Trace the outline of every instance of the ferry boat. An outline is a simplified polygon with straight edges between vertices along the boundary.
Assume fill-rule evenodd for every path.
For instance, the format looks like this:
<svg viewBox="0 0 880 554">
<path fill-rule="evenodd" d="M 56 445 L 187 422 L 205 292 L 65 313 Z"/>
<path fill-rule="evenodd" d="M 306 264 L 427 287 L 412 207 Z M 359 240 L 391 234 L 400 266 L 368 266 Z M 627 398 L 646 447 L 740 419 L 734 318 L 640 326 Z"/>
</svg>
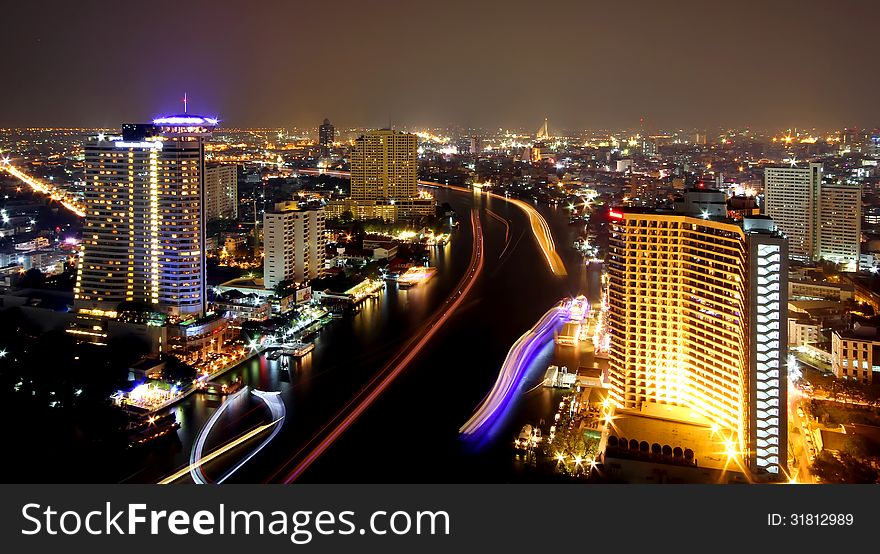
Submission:
<svg viewBox="0 0 880 554">
<path fill-rule="evenodd" d="M 302 357 L 312 351 L 315 347 L 314 343 L 301 343 L 300 342 L 301 346 L 294 350 L 293 355 L 295 357 Z"/>
<path fill-rule="evenodd" d="M 526 424 L 522 428 L 518 436 L 514 442 L 514 447 L 519 450 L 525 450 L 536 447 L 542 441 L 542 433 L 540 427 L 534 427 L 530 424 Z"/>
<path fill-rule="evenodd" d="M 314 343 L 308 342 L 297 342 L 279 351 L 281 355 L 299 358 L 304 356 L 313 350 L 315 347 Z"/>
</svg>

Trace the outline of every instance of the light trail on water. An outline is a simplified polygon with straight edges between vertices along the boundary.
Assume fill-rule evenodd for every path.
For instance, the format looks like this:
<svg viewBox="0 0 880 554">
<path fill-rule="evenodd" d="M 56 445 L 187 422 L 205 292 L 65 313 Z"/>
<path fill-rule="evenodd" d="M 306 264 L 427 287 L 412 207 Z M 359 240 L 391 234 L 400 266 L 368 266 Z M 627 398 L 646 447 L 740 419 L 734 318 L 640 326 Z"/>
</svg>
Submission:
<svg viewBox="0 0 880 554">
<path fill-rule="evenodd" d="M 526 380 L 529 367 L 535 359 L 537 353 L 551 340 L 554 333 L 562 324 L 569 312 L 569 304 L 565 300 L 546 312 L 538 322 L 518 339 L 510 349 L 493 386 L 489 393 L 472 416 L 460 429 L 460 433 L 468 437 L 473 437 L 489 430 L 507 412 Z"/>
<path fill-rule="evenodd" d="M 314 442 L 320 439 L 323 433 L 330 428 L 334 421 L 343 418 L 282 480 L 286 483 L 292 483 L 346 431 L 361 415 L 375 401 L 422 350 L 437 332 L 458 309 L 474 285 L 483 270 L 483 237 L 481 224 L 477 210 L 472 210 L 471 217 L 473 232 L 473 246 L 471 260 L 467 271 L 453 293 L 438 310 L 401 349 L 387 366 L 373 377 L 362 392 L 357 395 L 276 472 L 270 479 L 277 477 Z"/>
<path fill-rule="evenodd" d="M 529 219 L 531 231 L 540 249 L 551 272 L 558 277 L 563 277 L 567 275 L 567 271 L 563 262 L 556 249 L 551 230 L 545 218 L 531 205 L 521 200 L 486 191 L 478 191 L 489 197 L 498 199 L 512 204 L 523 212 Z M 309 175 L 325 175 L 350 179 L 350 172 L 344 171 L 308 169 L 298 169 L 299 173 Z M 433 181 L 419 180 L 418 184 L 423 186 L 448 189 L 463 192 L 478 192 L 469 188 L 441 183 Z"/>
</svg>

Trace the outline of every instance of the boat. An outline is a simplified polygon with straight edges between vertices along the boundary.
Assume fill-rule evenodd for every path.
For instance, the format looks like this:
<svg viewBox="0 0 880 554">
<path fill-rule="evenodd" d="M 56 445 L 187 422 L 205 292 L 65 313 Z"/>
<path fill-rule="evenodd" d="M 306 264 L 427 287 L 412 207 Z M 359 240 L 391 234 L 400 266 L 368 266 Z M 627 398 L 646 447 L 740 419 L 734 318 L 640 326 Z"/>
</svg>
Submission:
<svg viewBox="0 0 880 554">
<path fill-rule="evenodd" d="M 315 347 L 314 343 L 308 342 L 295 342 L 280 350 L 281 355 L 298 358 L 302 357 L 312 351 Z"/>
<path fill-rule="evenodd" d="M 530 445 L 533 434 L 533 427 L 529 424 L 525 424 L 522 428 L 517 438 L 514 443 L 515 448 L 520 449 L 527 449 Z"/>
<path fill-rule="evenodd" d="M 300 343 L 301 345 L 300 347 L 294 350 L 293 355 L 295 357 L 302 357 L 312 351 L 315 347 L 314 343 Z"/>
<path fill-rule="evenodd" d="M 129 448 L 133 448 L 143 446 L 159 439 L 173 434 L 181 426 L 176 420 L 176 415 L 172 412 L 167 414 L 159 416 L 151 416 L 138 421 L 131 422 L 125 431 L 127 438 Z"/>
</svg>

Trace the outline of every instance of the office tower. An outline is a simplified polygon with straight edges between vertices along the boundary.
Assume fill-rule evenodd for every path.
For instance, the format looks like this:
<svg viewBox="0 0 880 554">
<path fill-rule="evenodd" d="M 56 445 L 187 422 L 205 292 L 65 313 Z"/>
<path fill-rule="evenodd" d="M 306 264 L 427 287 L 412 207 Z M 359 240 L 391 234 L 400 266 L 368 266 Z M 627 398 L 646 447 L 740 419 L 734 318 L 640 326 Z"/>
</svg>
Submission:
<svg viewBox="0 0 880 554">
<path fill-rule="evenodd" d="M 816 259 L 818 248 L 818 227 L 820 192 L 822 176 L 822 163 L 811 163 L 806 167 L 766 167 L 764 174 L 764 213 L 772 218 L 778 227 L 789 238 L 789 252 L 791 257 L 807 261 Z"/>
<path fill-rule="evenodd" d="M 144 302 L 169 315 L 172 321 L 202 316 L 205 309 L 204 216 L 204 142 L 217 124 L 216 119 L 185 114 L 155 119 L 152 124 L 123 124 L 122 136 L 98 136 L 85 143 L 85 197 L 86 213 L 83 231 L 83 244 L 75 289 L 75 309 L 84 315 L 115 316 L 119 303 L 126 301 Z"/>
<path fill-rule="evenodd" d="M 323 209 L 311 210 L 300 210 L 294 204 L 278 203 L 274 210 L 268 211 L 264 214 L 264 286 L 268 289 L 275 289 L 282 281 L 291 280 L 301 282 L 321 276 L 324 268 L 325 254 L 324 228 L 325 216 Z"/>
<path fill-rule="evenodd" d="M 761 479 L 780 480 L 785 478 L 784 471 L 787 466 L 787 352 L 788 340 L 787 335 L 788 289 L 787 285 L 788 265 L 787 240 L 777 232 L 772 218 L 759 216 L 744 218 L 743 225 L 747 240 L 749 269 L 748 288 L 748 374 L 749 378 L 748 415 L 748 462 L 751 473 Z"/>
<path fill-rule="evenodd" d="M 319 128 L 319 140 L 320 156 L 323 158 L 328 158 L 330 157 L 332 145 L 335 140 L 335 127 L 331 124 L 329 120 L 325 118 Z"/>
<path fill-rule="evenodd" d="M 418 175 L 417 156 L 418 143 L 416 135 L 388 129 L 370 131 L 356 139 L 351 154 L 351 197 L 355 200 L 379 200 L 386 201 L 394 199 L 415 197 L 418 193 L 417 188 Z"/>
<path fill-rule="evenodd" d="M 749 424 L 754 419 L 767 428 L 772 408 L 748 401 L 751 393 L 763 399 L 785 387 L 785 370 L 770 353 L 773 346 L 778 354 L 786 344 L 779 339 L 783 324 L 784 295 L 771 302 L 766 297 L 750 295 L 754 291 L 772 295 L 779 287 L 787 288 L 787 266 L 773 257 L 753 235 L 784 250 L 785 239 L 769 225 L 741 224 L 725 218 L 723 192 L 704 190 L 686 192 L 688 197 L 674 212 L 634 208 L 611 209 L 611 232 L 607 259 L 610 347 L 609 364 L 613 400 L 620 408 L 640 408 L 646 404 L 664 404 L 689 408 L 713 423 L 736 450 L 750 460 L 758 449 L 750 431 L 764 427 Z M 784 428 L 775 428 L 773 438 L 760 434 L 762 454 L 768 449 L 767 443 L 788 440 Z M 760 384 L 750 383 L 750 366 L 761 363 Z M 763 325 L 748 325 L 749 317 L 759 318 Z M 764 455 L 761 467 L 765 467 L 771 457 Z M 778 467 L 784 468 L 788 460 L 780 458 Z"/>
<path fill-rule="evenodd" d="M 236 165 L 209 164 L 205 168 L 205 216 L 207 221 L 222 219 L 238 219 L 238 169 Z"/>
<path fill-rule="evenodd" d="M 817 258 L 841 264 L 844 271 L 857 271 L 860 253 L 862 192 L 861 185 L 835 184 L 822 184 L 820 198 L 818 242 L 819 246 Z"/>
</svg>

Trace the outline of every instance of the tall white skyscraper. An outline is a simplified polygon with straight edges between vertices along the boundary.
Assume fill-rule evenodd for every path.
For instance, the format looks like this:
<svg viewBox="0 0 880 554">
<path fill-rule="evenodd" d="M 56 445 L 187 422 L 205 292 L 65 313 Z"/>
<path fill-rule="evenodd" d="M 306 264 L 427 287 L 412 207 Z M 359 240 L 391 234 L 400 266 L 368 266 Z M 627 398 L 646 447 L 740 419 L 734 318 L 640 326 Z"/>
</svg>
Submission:
<svg viewBox="0 0 880 554">
<path fill-rule="evenodd" d="M 791 257 L 806 260 L 815 260 L 818 252 L 819 205 L 822 176 L 822 163 L 811 163 L 806 167 L 766 167 L 764 175 L 764 213 L 772 218 L 778 227 L 789 239 L 789 253 Z"/>
<path fill-rule="evenodd" d="M 749 468 L 753 475 L 765 480 L 784 480 L 787 463 L 787 392 L 788 388 L 787 365 L 788 256 L 786 239 L 777 233 L 773 220 L 766 217 L 746 217 L 743 224 L 746 235 L 748 252 L 748 327 L 749 331 L 748 352 L 748 422 Z"/>
<path fill-rule="evenodd" d="M 819 222 L 819 245 L 818 258 L 841 264 L 845 271 L 857 271 L 860 253 L 862 190 L 861 185 L 835 184 L 823 184 L 821 188 Z"/>
<path fill-rule="evenodd" d="M 144 302 L 167 314 L 173 322 L 201 316 L 205 312 L 204 211 L 204 142 L 217 124 L 217 119 L 185 114 L 155 119 L 151 124 L 124 124 L 121 136 L 99 135 L 85 144 L 85 197 L 86 213 L 83 231 L 83 245 L 75 288 L 75 309 L 85 315 L 114 317 L 119 303 L 126 301 Z"/>
<path fill-rule="evenodd" d="M 238 215 L 238 169 L 237 165 L 210 164 L 205 167 L 205 204 L 206 220 L 210 221 L 218 219 L 236 219 Z"/>
<path fill-rule="evenodd" d="M 792 258 L 814 261 L 822 259 L 842 265 L 845 271 L 857 271 L 860 248 L 861 218 L 861 187 L 856 185 L 822 183 L 822 163 L 811 163 L 806 167 L 769 167 L 765 169 L 765 213 L 775 221 L 778 227 L 789 239 L 789 254 Z"/>
<path fill-rule="evenodd" d="M 325 254 L 324 228 L 325 216 L 323 209 L 313 210 L 303 210 L 282 203 L 276 205 L 275 209 L 264 214 L 263 240 L 264 244 L 264 286 L 268 289 L 273 289 L 286 279 L 301 282 L 321 276 L 324 268 Z"/>
</svg>

